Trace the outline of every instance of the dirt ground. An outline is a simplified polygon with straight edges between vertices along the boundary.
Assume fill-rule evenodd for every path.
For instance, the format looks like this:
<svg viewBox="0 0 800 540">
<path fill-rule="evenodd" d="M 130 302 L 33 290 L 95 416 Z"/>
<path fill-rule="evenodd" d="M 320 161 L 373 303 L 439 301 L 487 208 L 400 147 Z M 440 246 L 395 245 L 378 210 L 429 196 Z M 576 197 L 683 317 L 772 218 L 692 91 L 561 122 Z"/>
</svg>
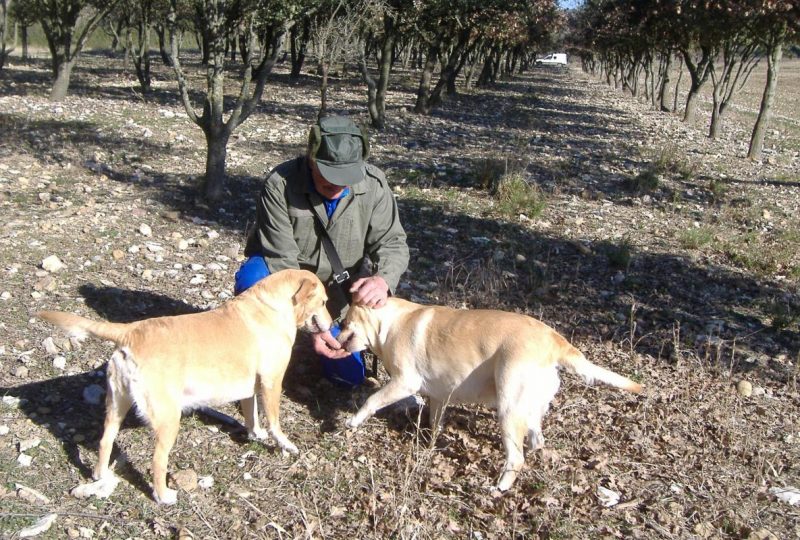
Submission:
<svg viewBox="0 0 800 540">
<path fill-rule="evenodd" d="M 641 397 L 605 387 L 589 387 L 568 373 L 545 421 L 546 449 L 527 454 L 525 468 L 513 489 L 503 495 L 491 489 L 504 460 L 493 411 L 477 406 L 450 407 L 443 432 L 431 445 L 423 411 L 396 408 L 380 414 L 354 433 L 343 422 L 374 389 L 370 384 L 351 391 L 328 383 L 302 340 L 286 376 L 281 418 L 284 429 L 302 452 L 285 457 L 270 443 L 248 442 L 240 429 L 203 414 L 186 414 L 169 465 L 180 491 L 177 506 L 157 506 L 150 495 L 151 432 L 131 414 L 117 440 L 116 472 L 123 479 L 110 499 L 79 500 L 68 490 L 89 480 L 102 427 L 104 367 L 112 347 L 96 340 L 77 345 L 30 315 L 38 309 L 60 309 L 117 322 L 208 309 L 229 299 L 260 182 L 272 166 L 301 152 L 319 100 L 314 76 L 292 83 L 281 65 L 268 84 L 260 111 L 237 130 L 229 147 L 229 195 L 219 208 L 207 208 L 194 197 L 204 161 L 204 138 L 181 109 L 170 72 L 157 66 L 154 94 L 144 100 L 122 59 L 88 54 L 75 71 L 71 95 L 64 103 L 48 103 L 49 75 L 45 61 L 12 62 L 0 75 L 0 456 L 0 534 L 12 539 L 46 513 L 58 515 L 44 538 L 134 538 L 795 538 L 800 536 L 800 508 L 786 501 L 800 489 L 800 289 L 800 151 L 797 61 L 788 61 L 763 163 L 744 160 L 753 115 L 732 115 L 719 141 L 705 138 L 707 116 L 691 127 L 573 69 L 535 71 L 451 98 L 430 117 L 412 114 L 416 76 L 401 70 L 394 77 L 385 132 L 372 134 L 372 161 L 388 173 L 408 235 L 413 258 L 397 294 L 416 301 L 463 307 L 492 307 L 534 315 L 561 331 L 594 362 L 634 378 L 647 388 Z M 542 212 L 505 212 L 485 187 L 486 176 L 498 167 L 537 185 L 545 201 Z M 365 87 L 338 79 L 331 91 L 331 108 L 364 119 Z M 748 87 L 742 110 L 757 109 L 757 89 Z M 234 404 L 218 410 L 241 420 Z M 387 381 L 380 368 L 372 385 Z"/>
</svg>

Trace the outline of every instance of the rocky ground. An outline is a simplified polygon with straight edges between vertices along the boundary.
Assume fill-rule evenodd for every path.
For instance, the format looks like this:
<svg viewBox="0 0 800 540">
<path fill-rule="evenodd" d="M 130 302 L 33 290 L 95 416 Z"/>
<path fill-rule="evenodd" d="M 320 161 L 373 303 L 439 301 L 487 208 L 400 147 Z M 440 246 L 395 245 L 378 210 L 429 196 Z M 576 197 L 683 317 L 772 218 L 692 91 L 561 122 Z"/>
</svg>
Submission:
<svg viewBox="0 0 800 540">
<path fill-rule="evenodd" d="M 414 74 L 397 73 L 385 132 L 373 134 L 372 161 L 386 170 L 397 196 L 413 256 L 398 294 L 420 302 L 512 310 L 537 316 L 569 337 L 592 360 L 644 383 L 645 394 L 637 398 L 605 387 L 587 387 L 568 373 L 544 423 L 547 449 L 528 455 L 526 468 L 510 493 L 492 492 L 503 457 L 493 412 L 474 406 L 451 407 L 443 434 L 431 445 L 415 409 L 384 412 L 353 434 L 343 422 L 387 375 L 380 369 L 371 385 L 351 391 L 329 385 L 301 344 L 286 377 L 281 423 L 301 450 L 299 457 L 285 457 L 272 446 L 247 441 L 238 429 L 206 415 L 186 415 L 170 464 L 181 493 L 176 507 L 158 507 L 149 496 L 150 432 L 131 415 L 119 437 L 116 471 L 124 479 L 109 500 L 78 500 L 67 492 L 89 478 L 102 425 L 104 364 L 112 348 L 95 340 L 78 346 L 31 316 L 38 309 L 60 309 L 117 321 L 207 309 L 228 300 L 261 177 L 273 165 L 300 152 L 319 100 L 313 76 L 291 84 L 281 66 L 269 84 L 260 111 L 237 130 L 229 151 L 229 195 L 218 209 L 196 202 L 195 191 L 204 160 L 204 140 L 177 103 L 169 71 L 157 71 L 154 95 L 144 100 L 120 59 L 89 55 L 75 74 L 71 98 L 56 105 L 45 100 L 49 79 L 45 63 L 13 61 L 0 75 L 0 306 L 0 500 L 0 531 L 11 538 L 46 514 L 57 514 L 45 537 L 318 538 L 790 538 L 800 536 L 800 394 L 797 387 L 800 358 L 800 232 L 798 226 L 800 151 L 796 95 L 785 89 L 763 163 L 745 161 L 750 104 L 744 102 L 719 141 L 705 139 L 705 125 L 688 126 L 575 70 L 534 72 L 453 98 L 431 116 L 412 115 Z M 539 206 L 508 209 L 490 191 L 502 175 L 520 175 L 537 187 Z M 331 89 L 332 108 L 363 118 L 364 87 L 342 79 Z M 234 405 L 219 410 L 240 419 Z M 783 73 L 799 74 L 791 62 Z"/>
</svg>

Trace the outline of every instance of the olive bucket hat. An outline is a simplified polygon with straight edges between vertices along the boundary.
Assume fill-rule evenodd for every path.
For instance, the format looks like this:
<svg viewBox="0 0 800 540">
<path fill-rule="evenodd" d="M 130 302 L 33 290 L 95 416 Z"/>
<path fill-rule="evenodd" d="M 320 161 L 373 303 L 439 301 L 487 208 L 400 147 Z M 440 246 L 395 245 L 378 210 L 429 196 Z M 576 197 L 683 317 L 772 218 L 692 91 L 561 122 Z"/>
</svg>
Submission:
<svg viewBox="0 0 800 540">
<path fill-rule="evenodd" d="M 309 155 L 313 156 L 323 176 L 328 182 L 340 186 L 351 186 L 363 180 L 365 176 L 365 160 L 369 153 L 369 146 L 367 134 L 350 119 L 343 116 L 327 116 L 320 119 L 317 124 L 311 127 L 309 135 Z"/>
</svg>

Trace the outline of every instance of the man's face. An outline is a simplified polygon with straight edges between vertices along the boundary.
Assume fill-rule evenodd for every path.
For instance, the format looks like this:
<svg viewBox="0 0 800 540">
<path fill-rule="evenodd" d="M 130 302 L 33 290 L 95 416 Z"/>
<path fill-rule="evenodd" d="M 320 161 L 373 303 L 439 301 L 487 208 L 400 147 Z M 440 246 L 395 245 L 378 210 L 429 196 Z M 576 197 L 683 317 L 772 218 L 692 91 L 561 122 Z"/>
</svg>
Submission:
<svg viewBox="0 0 800 540">
<path fill-rule="evenodd" d="M 346 188 L 341 186 L 336 185 L 329 182 L 324 178 L 319 169 L 316 162 L 312 161 L 311 172 L 315 188 L 320 195 L 327 199 L 332 200 L 340 198 L 344 192 Z"/>
</svg>

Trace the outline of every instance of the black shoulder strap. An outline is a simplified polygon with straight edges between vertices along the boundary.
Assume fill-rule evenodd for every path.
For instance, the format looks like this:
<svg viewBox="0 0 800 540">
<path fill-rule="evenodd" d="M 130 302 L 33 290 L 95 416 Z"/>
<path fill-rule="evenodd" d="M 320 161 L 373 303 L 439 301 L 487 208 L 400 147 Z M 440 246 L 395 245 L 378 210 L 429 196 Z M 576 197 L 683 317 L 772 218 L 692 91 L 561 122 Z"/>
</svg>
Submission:
<svg viewBox="0 0 800 540">
<path fill-rule="evenodd" d="M 330 262 L 333 273 L 332 277 L 333 281 L 344 294 L 347 304 L 350 304 L 350 295 L 349 291 L 351 282 L 349 273 L 344 267 L 325 225 L 317 213 L 314 209 L 309 196 L 308 201 L 315 219 L 322 229 L 321 242 L 324 249 Z"/>
</svg>

